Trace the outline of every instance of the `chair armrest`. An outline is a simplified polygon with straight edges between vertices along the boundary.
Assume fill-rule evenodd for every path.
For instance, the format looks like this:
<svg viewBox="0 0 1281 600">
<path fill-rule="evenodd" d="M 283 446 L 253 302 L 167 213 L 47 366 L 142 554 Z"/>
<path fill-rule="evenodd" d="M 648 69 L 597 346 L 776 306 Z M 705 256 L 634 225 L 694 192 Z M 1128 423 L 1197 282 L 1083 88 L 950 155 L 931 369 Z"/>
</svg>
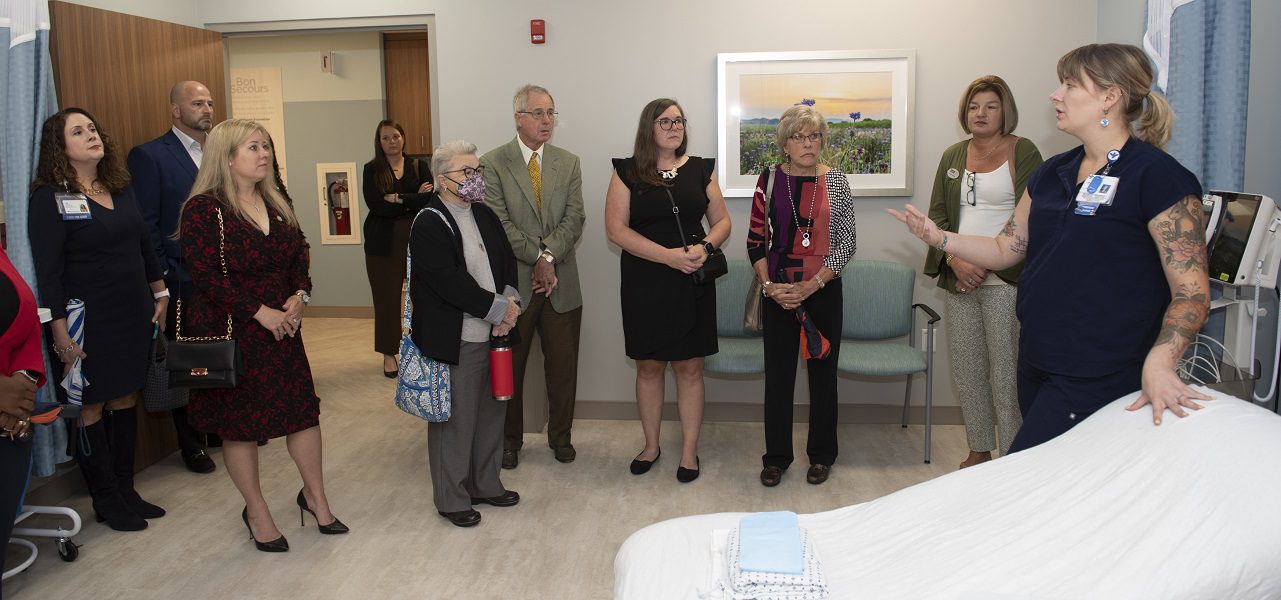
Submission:
<svg viewBox="0 0 1281 600">
<path fill-rule="evenodd" d="M 914 308 L 920 309 L 930 316 L 928 323 L 933 324 L 940 320 L 941 318 L 939 314 L 929 306 L 925 304 L 918 303 L 913 305 Z"/>
</svg>

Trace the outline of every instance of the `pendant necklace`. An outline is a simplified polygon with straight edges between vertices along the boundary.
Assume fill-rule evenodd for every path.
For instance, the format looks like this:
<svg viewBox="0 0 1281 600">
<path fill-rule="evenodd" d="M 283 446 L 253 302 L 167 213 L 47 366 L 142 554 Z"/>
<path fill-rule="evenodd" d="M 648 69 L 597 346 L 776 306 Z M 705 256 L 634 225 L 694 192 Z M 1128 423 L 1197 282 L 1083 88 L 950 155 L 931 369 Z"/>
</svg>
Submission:
<svg viewBox="0 0 1281 600">
<path fill-rule="evenodd" d="M 811 226 L 802 231 L 799 223 L 798 210 L 801 199 L 796 197 L 796 204 L 793 205 L 793 220 L 797 231 L 802 233 L 801 245 L 805 248 L 809 248 L 811 244 L 810 238 L 813 221 L 815 202 L 817 193 L 818 181 L 817 166 L 815 169 L 815 180 L 811 195 L 809 213 Z M 792 177 L 789 164 L 786 180 L 789 201 L 793 198 L 793 192 L 791 184 Z"/>
<path fill-rule="evenodd" d="M 672 168 L 666 170 L 662 169 L 658 169 L 659 176 L 664 180 L 668 180 L 669 181 L 675 179 L 678 173 L 678 169 L 681 165 L 679 156 L 677 159 L 677 164 L 673 165 Z"/>
</svg>

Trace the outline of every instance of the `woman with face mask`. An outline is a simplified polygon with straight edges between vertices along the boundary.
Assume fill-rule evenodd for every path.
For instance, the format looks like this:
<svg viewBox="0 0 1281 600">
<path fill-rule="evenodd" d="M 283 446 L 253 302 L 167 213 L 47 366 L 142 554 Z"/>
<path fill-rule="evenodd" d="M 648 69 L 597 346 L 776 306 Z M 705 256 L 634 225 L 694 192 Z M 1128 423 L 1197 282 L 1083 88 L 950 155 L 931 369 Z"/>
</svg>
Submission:
<svg viewBox="0 0 1281 600">
<path fill-rule="evenodd" d="M 491 394 L 489 374 L 489 344 L 491 337 L 516 336 L 514 327 L 521 310 L 514 253 L 497 215 L 484 204 L 485 184 L 474 144 L 453 140 L 434 150 L 431 167 L 439 197 L 432 198 L 416 218 L 411 229 L 409 243 L 411 262 L 409 285 L 413 310 L 410 318 L 413 340 L 423 355 L 450 365 L 452 414 L 447 422 L 428 424 L 428 451 L 434 503 L 440 515 L 461 528 L 479 524 L 482 515 L 471 507 L 480 504 L 509 508 L 519 502 L 519 493 L 505 489 L 499 477 L 506 406 Z"/>
</svg>

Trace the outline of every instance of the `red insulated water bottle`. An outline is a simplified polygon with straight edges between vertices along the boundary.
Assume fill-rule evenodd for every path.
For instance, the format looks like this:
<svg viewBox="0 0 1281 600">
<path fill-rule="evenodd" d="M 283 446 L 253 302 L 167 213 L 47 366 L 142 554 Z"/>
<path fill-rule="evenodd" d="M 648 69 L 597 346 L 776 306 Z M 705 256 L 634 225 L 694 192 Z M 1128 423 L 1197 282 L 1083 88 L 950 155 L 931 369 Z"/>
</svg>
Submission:
<svg viewBox="0 0 1281 600">
<path fill-rule="evenodd" d="M 496 400 L 505 401 L 511 399 L 514 393 L 514 382 L 511 341 L 509 336 L 491 336 L 489 356 L 492 394 Z"/>
</svg>

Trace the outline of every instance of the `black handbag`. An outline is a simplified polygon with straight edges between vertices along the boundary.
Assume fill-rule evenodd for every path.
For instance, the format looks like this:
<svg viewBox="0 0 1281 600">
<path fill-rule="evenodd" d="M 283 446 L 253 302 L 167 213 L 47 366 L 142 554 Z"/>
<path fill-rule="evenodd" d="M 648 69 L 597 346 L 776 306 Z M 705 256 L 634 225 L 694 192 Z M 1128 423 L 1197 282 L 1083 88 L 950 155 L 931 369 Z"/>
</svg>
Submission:
<svg viewBox="0 0 1281 600">
<path fill-rule="evenodd" d="M 167 343 L 164 335 L 159 332 L 158 326 L 153 326 L 152 345 L 149 355 L 147 376 L 142 396 L 144 409 L 149 412 L 162 412 L 186 406 L 189 401 L 188 389 L 183 388 L 171 389 L 169 385 L 170 375 L 168 369 L 167 354 Z"/>
<path fill-rule="evenodd" d="M 728 273 L 728 262 L 720 248 L 712 248 L 702 266 L 697 270 L 689 274 L 696 285 L 707 284 Z M 677 224 L 683 248 L 687 250 L 689 245 L 679 218 L 679 209 L 676 205 L 670 189 L 664 188 L 672 205 L 672 211 Z"/>
<path fill-rule="evenodd" d="M 233 325 L 232 316 L 227 315 L 225 336 L 195 337 L 184 337 L 181 332 L 182 320 L 182 301 L 180 297 L 177 302 L 175 329 L 175 340 L 168 347 L 167 363 L 170 388 L 206 389 L 215 388 L 235 388 L 243 376 L 243 363 L 237 343 L 232 337 Z M 219 226 L 220 257 L 223 276 L 227 274 L 224 252 L 224 224 L 221 210 L 216 208 Z"/>
</svg>

